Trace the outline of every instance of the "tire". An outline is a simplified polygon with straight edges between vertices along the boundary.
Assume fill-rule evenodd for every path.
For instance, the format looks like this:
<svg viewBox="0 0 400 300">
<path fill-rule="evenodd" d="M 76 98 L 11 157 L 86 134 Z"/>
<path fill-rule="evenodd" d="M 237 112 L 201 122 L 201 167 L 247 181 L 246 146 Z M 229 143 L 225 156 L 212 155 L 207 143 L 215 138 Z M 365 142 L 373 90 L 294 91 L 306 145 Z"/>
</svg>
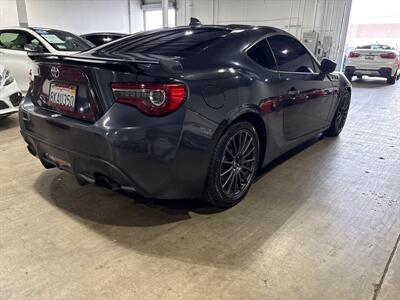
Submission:
<svg viewBox="0 0 400 300">
<path fill-rule="evenodd" d="M 340 101 L 332 120 L 330 126 L 323 134 L 326 136 L 335 137 L 339 135 L 343 129 L 346 121 L 350 105 L 351 100 L 351 96 L 349 90 L 345 90 L 342 94 L 340 98 Z"/>
<path fill-rule="evenodd" d="M 394 74 L 396 75 L 387 78 L 387 84 L 395 84 L 397 78 L 397 74 Z"/>
<path fill-rule="evenodd" d="M 229 126 L 216 145 L 210 162 L 206 184 L 203 195 L 203 200 L 213 205 L 224 208 L 228 208 L 233 206 L 240 202 L 246 195 L 258 171 L 260 146 L 257 132 L 250 122 L 242 121 Z"/>
<path fill-rule="evenodd" d="M 350 72 L 346 70 L 345 69 L 345 73 L 344 73 L 347 79 L 351 82 L 352 81 L 353 73 Z"/>
</svg>

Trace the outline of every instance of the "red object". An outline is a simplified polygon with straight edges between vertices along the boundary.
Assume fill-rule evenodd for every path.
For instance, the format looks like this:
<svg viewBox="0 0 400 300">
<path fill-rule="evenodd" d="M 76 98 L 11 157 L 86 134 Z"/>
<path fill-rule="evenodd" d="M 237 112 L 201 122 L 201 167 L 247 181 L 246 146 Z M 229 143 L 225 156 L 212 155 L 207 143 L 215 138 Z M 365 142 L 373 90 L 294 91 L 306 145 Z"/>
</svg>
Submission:
<svg viewBox="0 0 400 300">
<path fill-rule="evenodd" d="M 271 100 L 265 100 L 260 103 L 260 109 L 262 113 L 266 113 L 271 112 L 274 110 L 274 102 Z"/>
<path fill-rule="evenodd" d="M 361 56 L 360 55 L 360 54 L 356 52 L 350 52 L 349 54 L 349 58 L 353 58 Z"/>
<path fill-rule="evenodd" d="M 32 69 L 29 69 L 28 77 L 29 79 L 29 87 L 32 87 L 33 83 L 33 78 Z"/>
<path fill-rule="evenodd" d="M 167 114 L 177 110 L 184 101 L 186 96 L 185 86 L 183 84 L 169 83 L 112 83 L 112 89 L 116 102 L 134 106 L 142 112 L 149 115 L 155 116 L 159 116 Z M 158 99 L 157 103 L 151 100 L 152 96 L 156 92 L 158 96 L 162 95 L 165 98 Z"/>
<path fill-rule="evenodd" d="M 383 58 L 393 59 L 396 58 L 396 54 L 391 52 L 390 53 L 386 53 L 380 54 L 380 57 Z"/>
</svg>

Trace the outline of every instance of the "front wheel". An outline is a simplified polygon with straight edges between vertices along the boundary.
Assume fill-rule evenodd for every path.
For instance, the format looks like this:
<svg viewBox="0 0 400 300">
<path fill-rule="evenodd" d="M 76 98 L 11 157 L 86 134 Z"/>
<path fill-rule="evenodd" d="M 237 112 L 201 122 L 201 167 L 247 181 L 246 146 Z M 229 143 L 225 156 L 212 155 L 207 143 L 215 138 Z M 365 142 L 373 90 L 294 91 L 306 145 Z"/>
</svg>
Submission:
<svg viewBox="0 0 400 300">
<path fill-rule="evenodd" d="M 349 90 L 345 90 L 342 94 L 340 98 L 340 101 L 334 116 L 333 117 L 330 127 L 324 132 L 324 135 L 334 137 L 334 136 L 338 136 L 341 132 L 342 131 L 346 121 L 350 105 L 351 97 L 350 91 Z"/>
<path fill-rule="evenodd" d="M 259 137 L 254 127 L 251 123 L 243 121 L 234 124 L 227 129 L 218 142 L 213 153 L 209 168 L 207 181 L 203 197 L 204 200 L 214 205 L 225 208 L 231 207 L 240 202 L 247 193 L 257 173 L 259 161 Z"/>
</svg>

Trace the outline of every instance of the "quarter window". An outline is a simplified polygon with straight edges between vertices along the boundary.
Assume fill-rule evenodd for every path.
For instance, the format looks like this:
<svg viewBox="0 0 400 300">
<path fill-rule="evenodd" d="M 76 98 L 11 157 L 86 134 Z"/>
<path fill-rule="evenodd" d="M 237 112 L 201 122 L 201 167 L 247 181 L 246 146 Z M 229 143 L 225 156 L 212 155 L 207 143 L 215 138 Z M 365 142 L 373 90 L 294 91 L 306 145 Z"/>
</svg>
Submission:
<svg viewBox="0 0 400 300">
<path fill-rule="evenodd" d="M 270 37 L 269 36 L 268 41 L 276 60 L 276 62 L 280 71 L 295 72 L 319 73 L 318 68 L 316 64 L 311 56 L 303 45 L 298 41 L 288 36 L 277 35 Z"/>
<path fill-rule="evenodd" d="M 257 63 L 262 66 L 269 69 L 276 69 L 276 64 L 270 48 L 266 39 L 264 39 L 259 42 L 250 49 L 247 53 L 250 58 Z"/>
</svg>

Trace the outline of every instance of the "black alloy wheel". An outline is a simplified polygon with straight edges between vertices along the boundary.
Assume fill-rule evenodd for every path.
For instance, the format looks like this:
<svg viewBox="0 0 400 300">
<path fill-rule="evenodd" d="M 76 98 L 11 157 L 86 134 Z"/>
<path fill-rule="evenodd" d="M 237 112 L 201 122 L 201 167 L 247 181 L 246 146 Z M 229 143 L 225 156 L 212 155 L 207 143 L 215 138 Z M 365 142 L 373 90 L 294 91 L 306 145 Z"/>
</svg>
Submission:
<svg viewBox="0 0 400 300">
<path fill-rule="evenodd" d="M 210 165 L 209 174 L 205 191 L 204 200 L 220 207 L 230 207 L 238 203 L 247 193 L 255 177 L 258 170 L 259 158 L 259 140 L 257 132 L 250 122 L 240 122 L 231 126 L 220 139 L 216 146 Z"/>
<path fill-rule="evenodd" d="M 350 106 L 351 98 L 350 92 L 346 89 L 341 96 L 340 98 L 340 102 L 337 109 L 330 126 L 324 133 L 327 136 L 338 136 L 343 129 L 345 124 Z"/>
<path fill-rule="evenodd" d="M 234 134 L 228 141 L 226 145 L 219 169 L 219 178 L 223 193 L 228 197 L 233 198 L 244 191 L 250 183 L 256 169 L 256 149 L 257 145 L 254 137 L 251 132 L 246 129 L 241 129 Z"/>
<path fill-rule="evenodd" d="M 344 98 L 343 98 L 342 102 L 339 108 L 338 109 L 335 122 L 335 125 L 338 132 L 341 132 L 345 124 L 347 117 L 350 105 L 350 97 L 346 97 Z"/>
</svg>

